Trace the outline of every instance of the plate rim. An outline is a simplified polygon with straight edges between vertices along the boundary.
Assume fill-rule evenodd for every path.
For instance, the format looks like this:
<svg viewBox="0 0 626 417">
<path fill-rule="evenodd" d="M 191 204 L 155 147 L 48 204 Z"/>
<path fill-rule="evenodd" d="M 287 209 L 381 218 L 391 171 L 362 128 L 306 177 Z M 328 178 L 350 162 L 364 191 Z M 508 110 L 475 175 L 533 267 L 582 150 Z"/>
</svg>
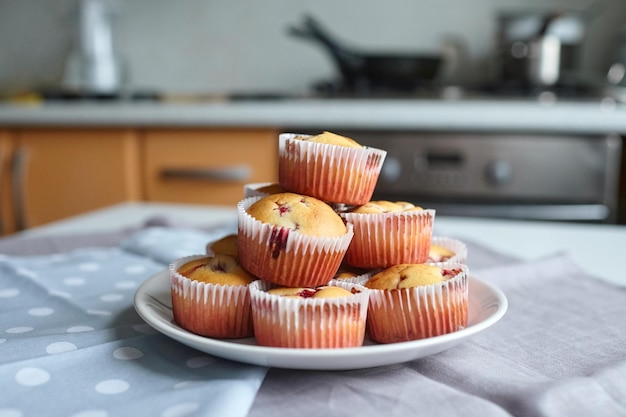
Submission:
<svg viewBox="0 0 626 417">
<path fill-rule="evenodd" d="M 385 344 L 372 343 L 357 347 L 304 349 L 258 346 L 249 338 L 232 340 L 211 338 L 192 333 L 175 324 L 171 316 L 168 321 L 151 305 L 155 304 L 161 309 L 166 309 L 171 313 L 171 306 L 164 303 L 151 293 L 151 287 L 157 287 L 166 292 L 169 288 L 169 270 L 164 269 L 145 279 L 135 292 L 134 301 L 135 310 L 146 323 L 159 332 L 183 344 L 214 356 L 254 365 L 307 370 L 338 370 L 361 369 L 398 363 L 406 361 L 370 360 L 375 356 L 401 352 L 406 354 L 415 351 L 432 349 L 432 353 L 423 356 L 417 355 L 414 359 L 441 352 L 490 327 L 501 319 L 508 309 L 508 301 L 504 293 L 494 285 L 470 275 L 470 288 L 479 288 L 484 299 L 490 295 L 493 299 L 488 307 L 491 311 L 488 315 L 475 323 L 470 323 L 466 328 L 447 334 L 413 341 Z M 331 360 L 333 364 L 313 363 L 305 361 Z M 353 364 L 340 362 L 347 358 L 351 358 Z M 478 313 L 484 313 L 487 309 L 482 304 Z M 301 360 L 306 362 L 293 366 L 294 360 Z"/>
</svg>

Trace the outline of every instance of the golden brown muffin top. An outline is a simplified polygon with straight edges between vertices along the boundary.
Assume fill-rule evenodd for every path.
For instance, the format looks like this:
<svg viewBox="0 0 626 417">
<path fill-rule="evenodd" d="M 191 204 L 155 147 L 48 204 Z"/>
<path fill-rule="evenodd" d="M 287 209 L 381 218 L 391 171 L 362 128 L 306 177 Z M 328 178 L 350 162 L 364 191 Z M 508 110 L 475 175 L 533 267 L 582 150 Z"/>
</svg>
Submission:
<svg viewBox="0 0 626 417">
<path fill-rule="evenodd" d="M 237 259 L 238 255 L 238 249 L 237 242 L 238 234 L 231 234 L 225 236 L 210 243 L 208 247 L 214 254 L 222 254 L 231 256 Z"/>
<path fill-rule="evenodd" d="M 277 183 L 271 183 L 273 184 L 268 184 L 260 187 L 255 190 L 257 191 L 269 194 L 273 194 L 285 192 L 287 191 L 279 184 Z"/>
<path fill-rule="evenodd" d="M 321 286 L 314 288 L 306 288 L 284 287 L 278 287 L 268 290 L 268 294 L 278 295 L 280 296 L 292 298 L 335 298 L 353 295 L 349 290 L 335 286 Z"/>
<path fill-rule="evenodd" d="M 371 201 L 360 206 L 357 206 L 349 211 L 355 213 L 370 214 L 391 213 L 423 210 L 422 208 L 411 203 L 402 201 L 395 202 L 383 200 Z"/>
<path fill-rule="evenodd" d="M 254 218 L 262 222 L 291 229 L 303 234 L 313 236 L 336 237 L 347 234 L 347 228 L 342 219 L 327 203 L 313 197 L 292 193 L 279 193 L 264 197 L 255 202 L 247 209 L 247 213 Z"/>
<path fill-rule="evenodd" d="M 328 131 L 324 131 L 323 133 L 317 135 L 309 136 L 299 135 L 294 137 L 295 139 L 312 142 L 318 143 L 329 144 L 348 147 L 356 148 L 360 148 L 364 147 L 351 138 L 339 135 Z"/>
<path fill-rule="evenodd" d="M 376 274 L 365 283 L 366 288 L 386 290 L 417 287 L 420 286 L 435 284 L 446 280 L 441 268 L 437 266 L 424 264 L 398 264 L 385 269 Z"/>
<path fill-rule="evenodd" d="M 455 252 L 442 246 L 438 245 L 432 245 L 431 243 L 429 255 L 429 259 L 436 262 L 444 261 L 451 258 L 451 257 L 455 256 Z"/>
<path fill-rule="evenodd" d="M 192 280 L 213 284 L 226 285 L 247 285 L 256 279 L 255 277 L 243 269 L 236 259 L 231 256 L 221 254 L 217 254 L 190 261 L 178 268 L 178 273 Z"/>
</svg>

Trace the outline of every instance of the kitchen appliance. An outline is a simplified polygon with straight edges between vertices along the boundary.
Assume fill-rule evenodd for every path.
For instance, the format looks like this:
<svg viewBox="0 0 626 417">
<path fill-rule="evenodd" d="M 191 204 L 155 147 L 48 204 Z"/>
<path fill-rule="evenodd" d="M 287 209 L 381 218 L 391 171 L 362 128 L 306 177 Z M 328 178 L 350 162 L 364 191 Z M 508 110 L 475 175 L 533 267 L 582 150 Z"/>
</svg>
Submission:
<svg viewBox="0 0 626 417">
<path fill-rule="evenodd" d="M 497 24 L 496 77 L 499 81 L 507 83 L 516 83 L 530 88 L 552 86 L 559 84 L 572 84 L 580 81 L 579 55 L 586 28 L 586 17 L 582 13 L 555 11 L 546 12 L 504 12 L 499 15 Z"/>
<path fill-rule="evenodd" d="M 531 134 L 508 132 L 492 133 L 428 132 L 348 130 L 339 133 L 356 138 L 364 145 L 385 149 L 387 154 L 373 198 L 410 201 L 421 206 L 436 209 L 439 214 L 487 217 L 545 220 L 601 222 L 612 223 L 616 221 L 622 138 L 615 135 Z"/>
<path fill-rule="evenodd" d="M 287 31 L 292 36 L 317 43 L 330 55 L 341 77 L 341 83 L 339 87 L 354 92 L 365 92 L 384 90 L 412 90 L 423 85 L 431 83 L 437 76 L 440 70 L 443 59 L 439 54 L 382 52 L 371 52 L 349 47 L 341 42 L 333 36 L 315 19 L 311 16 L 305 16 L 302 26 L 290 26 Z"/>
<path fill-rule="evenodd" d="M 123 66 L 115 46 L 113 23 L 113 9 L 111 3 L 106 0 L 78 0 L 77 9 L 72 19 L 73 31 L 72 48 L 67 60 L 61 91 L 79 93 L 83 95 L 90 94 L 95 95 L 116 95 L 122 87 L 123 79 Z"/>
</svg>

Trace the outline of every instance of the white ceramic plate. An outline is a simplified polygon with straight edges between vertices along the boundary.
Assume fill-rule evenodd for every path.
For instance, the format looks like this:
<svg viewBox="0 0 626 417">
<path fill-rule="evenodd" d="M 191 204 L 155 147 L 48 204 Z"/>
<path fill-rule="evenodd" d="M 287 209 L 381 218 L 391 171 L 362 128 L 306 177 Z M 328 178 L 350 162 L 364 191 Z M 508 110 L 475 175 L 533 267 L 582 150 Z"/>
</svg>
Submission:
<svg viewBox="0 0 626 417">
<path fill-rule="evenodd" d="M 457 332 L 431 338 L 407 342 L 388 344 L 379 344 L 366 340 L 363 347 L 330 349 L 303 349 L 279 348 L 256 346 L 254 338 L 236 339 L 214 339 L 201 336 L 186 331 L 174 322 L 171 306 L 169 271 L 165 270 L 156 274 L 144 282 L 138 289 L 135 295 L 135 307 L 139 315 L 150 325 L 160 332 L 188 346 L 219 357 L 250 364 L 293 369 L 328 370 L 344 370 L 374 367 L 405 362 L 435 354 L 450 348 L 464 341 L 494 324 L 505 314 L 508 305 L 506 297 L 500 290 L 474 277 L 470 277 L 469 300 L 469 326 Z"/>
</svg>

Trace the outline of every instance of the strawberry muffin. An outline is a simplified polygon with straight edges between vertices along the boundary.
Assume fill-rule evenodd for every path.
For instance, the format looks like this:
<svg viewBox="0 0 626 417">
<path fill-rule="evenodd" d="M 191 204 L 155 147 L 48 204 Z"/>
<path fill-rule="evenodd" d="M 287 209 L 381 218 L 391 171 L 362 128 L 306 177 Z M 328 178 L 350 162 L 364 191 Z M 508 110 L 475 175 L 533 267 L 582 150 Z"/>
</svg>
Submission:
<svg viewBox="0 0 626 417">
<path fill-rule="evenodd" d="M 279 134 L 279 184 L 289 191 L 315 197 L 326 202 L 353 205 L 363 204 L 370 200 L 379 176 L 387 151 L 366 147 L 361 145 L 353 139 L 328 132 L 324 132 L 318 135 L 309 135 L 289 133 Z"/>
<path fill-rule="evenodd" d="M 171 282 L 172 309 L 175 322 L 188 331 L 203 336 L 219 338 L 238 338 L 249 337 L 253 335 L 253 330 L 248 285 L 257 279 L 245 270 L 234 257 L 226 255 L 218 254 L 213 256 L 199 255 L 181 258 L 171 263 L 169 267 Z"/>
<path fill-rule="evenodd" d="M 293 348 L 340 348 L 361 346 L 364 340 L 369 290 L 355 284 L 341 283 L 316 287 L 272 287 L 268 282 L 258 281 L 250 285 L 250 292 L 256 343 L 262 346 Z"/>
<path fill-rule="evenodd" d="M 467 259 L 467 247 L 465 243 L 459 240 L 445 237 L 432 237 L 427 263 L 466 263 Z"/>
<path fill-rule="evenodd" d="M 363 285 L 371 290 L 368 310 L 367 329 L 370 338 L 379 343 L 393 343 L 421 339 L 446 334 L 465 328 L 468 321 L 468 267 L 463 264 L 440 265 L 417 264 L 400 264 L 388 268 L 376 274 Z"/>
<path fill-rule="evenodd" d="M 252 197 L 244 199 L 238 203 L 238 248 L 239 258 L 244 268 L 259 278 L 279 285 L 295 287 L 314 287 L 326 284 L 335 276 L 353 236 L 352 225 L 344 223 L 340 216 L 326 203 L 313 197 L 292 193 L 279 193 L 263 197 Z"/>
<path fill-rule="evenodd" d="M 362 268 L 385 268 L 396 264 L 407 263 L 423 263 L 427 261 L 431 242 L 435 211 L 430 209 L 424 209 L 411 203 L 399 201 L 395 202 L 382 200 L 369 202 L 363 205 L 355 207 L 339 214 L 345 221 L 354 226 L 354 237 L 346 254 L 345 262 L 350 265 Z"/>
</svg>

